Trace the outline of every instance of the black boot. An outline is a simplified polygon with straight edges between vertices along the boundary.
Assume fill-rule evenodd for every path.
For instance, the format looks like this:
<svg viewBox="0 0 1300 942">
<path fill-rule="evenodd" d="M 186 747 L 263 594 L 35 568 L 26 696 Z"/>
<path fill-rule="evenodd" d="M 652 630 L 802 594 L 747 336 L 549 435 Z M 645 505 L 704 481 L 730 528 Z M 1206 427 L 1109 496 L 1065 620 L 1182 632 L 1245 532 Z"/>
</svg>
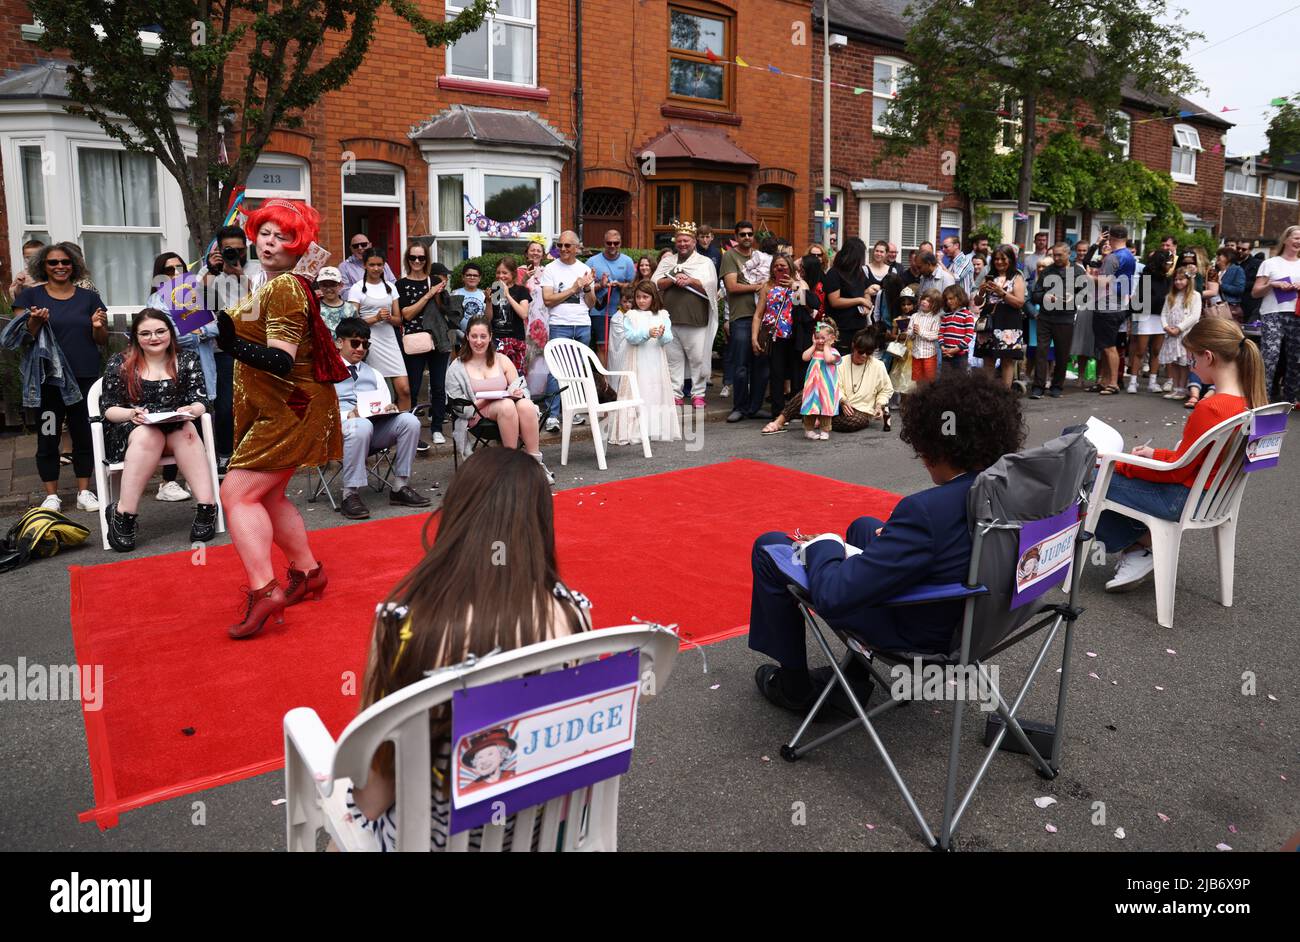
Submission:
<svg viewBox="0 0 1300 942">
<path fill-rule="evenodd" d="M 117 509 L 117 502 L 115 501 L 107 507 L 106 517 L 108 524 L 108 540 L 111 547 L 115 550 L 121 552 L 130 552 L 135 548 L 137 531 L 137 514 L 120 512 Z"/>
<path fill-rule="evenodd" d="M 197 503 L 191 530 L 191 542 L 209 542 L 216 536 L 217 508 L 215 504 Z"/>
<path fill-rule="evenodd" d="M 888 432 L 891 431 L 891 418 L 889 406 L 887 406 L 882 409 L 883 415 L 882 431 Z"/>
</svg>

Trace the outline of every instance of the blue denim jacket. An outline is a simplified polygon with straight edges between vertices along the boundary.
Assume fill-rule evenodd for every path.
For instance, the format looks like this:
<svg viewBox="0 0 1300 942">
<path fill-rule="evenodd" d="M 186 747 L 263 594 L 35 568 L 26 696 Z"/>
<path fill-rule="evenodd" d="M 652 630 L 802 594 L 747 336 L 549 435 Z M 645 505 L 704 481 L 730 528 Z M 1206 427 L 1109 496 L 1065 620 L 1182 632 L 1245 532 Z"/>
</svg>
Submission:
<svg viewBox="0 0 1300 942">
<path fill-rule="evenodd" d="M 83 398 L 72 369 L 48 325 L 44 326 L 33 341 L 27 329 L 28 312 L 24 311 L 0 332 L 0 346 L 14 350 L 26 348 L 21 364 L 23 391 L 23 403 L 24 407 L 39 408 L 41 404 L 41 387 L 48 382 L 58 388 L 65 405 L 74 404 Z"/>
<path fill-rule="evenodd" d="M 179 350 L 194 352 L 199 358 L 204 377 L 207 394 L 211 401 L 215 401 L 217 393 L 216 382 L 215 350 L 218 333 L 217 324 L 215 320 L 196 330 L 178 337 Z M 160 292 L 156 292 L 149 298 L 148 307 L 165 313 L 176 328 L 175 322 L 170 313 L 170 308 L 162 298 Z"/>
<path fill-rule="evenodd" d="M 1231 304 L 1240 304 L 1246 291 L 1246 278 L 1244 270 L 1239 264 L 1232 263 L 1222 272 L 1220 280 L 1220 298 L 1225 302 Z"/>
</svg>

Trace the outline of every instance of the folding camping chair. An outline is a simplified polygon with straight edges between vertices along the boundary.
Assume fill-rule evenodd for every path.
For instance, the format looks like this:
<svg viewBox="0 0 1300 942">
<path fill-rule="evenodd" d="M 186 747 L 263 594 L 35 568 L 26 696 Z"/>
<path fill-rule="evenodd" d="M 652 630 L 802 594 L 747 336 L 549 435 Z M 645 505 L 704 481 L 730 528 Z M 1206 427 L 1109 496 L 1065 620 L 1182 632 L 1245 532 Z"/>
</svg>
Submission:
<svg viewBox="0 0 1300 942">
<path fill-rule="evenodd" d="M 496 422 L 486 417 L 472 401 L 463 399 L 449 399 L 446 406 L 454 413 L 453 426 L 453 469 L 458 469 L 459 461 L 467 458 L 478 448 L 501 442 L 500 429 Z M 538 408 L 539 416 L 539 434 L 550 415 L 549 395 L 545 393 L 530 397 Z M 460 410 L 470 407 L 479 418 L 478 422 L 470 427 L 468 420 L 460 416 Z"/>
<path fill-rule="evenodd" d="M 345 805 L 352 783 L 366 784 L 375 752 L 383 742 L 392 741 L 396 749 L 397 849 L 428 852 L 431 842 L 431 775 L 430 710 L 449 702 L 454 690 L 486 685 L 531 674 L 554 671 L 638 648 L 643 694 L 661 693 L 671 672 L 680 641 L 670 630 L 658 626 L 630 625 L 571 635 L 486 657 L 432 673 L 428 678 L 390 694 L 355 717 L 335 741 L 313 708 L 298 707 L 284 716 L 287 841 L 289 851 L 315 851 L 318 832 L 325 827 L 340 850 L 377 851 L 375 838 L 356 823 Z M 511 846 L 504 847 L 505 823 L 484 824 L 481 851 L 529 851 L 536 824 L 539 850 L 616 851 L 619 775 L 517 812 Z M 470 831 L 450 836 L 448 851 L 468 851 Z"/>
<path fill-rule="evenodd" d="M 308 501 L 315 503 L 323 493 L 330 503 L 333 510 L 338 511 L 339 505 L 332 489 L 343 469 L 342 462 L 330 462 L 325 465 L 312 468 L 308 473 L 309 477 Z M 390 447 L 370 453 L 366 460 L 368 481 L 369 486 L 377 493 L 381 493 L 386 489 L 391 489 L 395 458 Z M 310 480 L 313 471 L 316 480 Z"/>
<path fill-rule="evenodd" d="M 875 649 L 858 637 L 829 625 L 817 614 L 811 594 L 799 585 L 790 586 L 813 639 L 831 664 L 832 676 L 789 743 L 780 748 L 781 757 L 790 763 L 858 726 L 863 726 L 931 849 L 949 850 L 954 831 L 1009 731 L 1014 739 L 1005 748 L 1028 755 L 1043 778 L 1054 779 L 1059 770 L 1074 623 L 1083 611 L 1076 603 L 1087 535 L 1081 531 L 1097 452 L 1082 434 L 1077 432 L 1023 453 L 1007 455 L 978 477 L 967 500 L 974 541 L 967 577 L 963 583 L 919 585 L 884 604 L 891 607 L 964 600 L 964 612 L 947 654 Z M 890 699 L 868 710 L 851 688 L 843 672 L 855 660 L 867 668 L 882 690 L 890 690 L 894 682 L 879 664 L 901 664 L 911 668 L 916 658 L 949 674 L 978 681 L 995 697 L 999 725 L 990 716 L 985 736 L 988 751 L 958 805 L 956 801 L 964 698 L 955 696 L 942 825 L 937 839 L 876 731 L 872 719 L 907 703 L 910 699 Z M 1042 596 L 1018 608 L 1011 608 L 1021 525 L 1060 514 L 1078 505 L 1067 601 L 1050 604 Z M 1028 734 L 1016 715 L 1063 626 L 1064 644 L 1054 726 L 1046 728 L 1036 723 Z M 988 659 L 1047 628 L 1024 684 L 1010 705 L 986 667 Z M 801 747 L 800 741 L 837 686 L 845 691 L 856 717 Z M 837 635 L 847 650 L 837 659 L 827 641 L 827 629 Z M 913 678 L 910 695 L 915 697 L 919 679 Z"/>
</svg>

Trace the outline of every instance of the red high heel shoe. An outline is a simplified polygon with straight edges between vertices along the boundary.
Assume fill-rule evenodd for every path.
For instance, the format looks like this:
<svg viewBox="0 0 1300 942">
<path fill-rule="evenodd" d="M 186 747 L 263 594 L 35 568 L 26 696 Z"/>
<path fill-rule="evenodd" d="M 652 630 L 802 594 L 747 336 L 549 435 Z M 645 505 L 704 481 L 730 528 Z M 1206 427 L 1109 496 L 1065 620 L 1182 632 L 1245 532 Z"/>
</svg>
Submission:
<svg viewBox="0 0 1300 942">
<path fill-rule="evenodd" d="M 277 624 L 283 624 L 283 613 L 286 606 L 285 594 L 275 579 L 258 590 L 249 590 L 246 586 L 242 588 L 246 597 L 246 611 L 242 622 L 229 628 L 228 633 L 232 639 L 241 639 L 250 637 L 262 629 L 268 619 L 274 616 Z"/>
<path fill-rule="evenodd" d="M 323 571 L 323 564 L 319 563 L 316 568 L 310 571 L 297 570 L 291 561 L 287 574 L 287 585 L 285 591 L 285 606 L 292 606 L 309 598 L 319 601 L 328 582 L 328 578 Z"/>
</svg>

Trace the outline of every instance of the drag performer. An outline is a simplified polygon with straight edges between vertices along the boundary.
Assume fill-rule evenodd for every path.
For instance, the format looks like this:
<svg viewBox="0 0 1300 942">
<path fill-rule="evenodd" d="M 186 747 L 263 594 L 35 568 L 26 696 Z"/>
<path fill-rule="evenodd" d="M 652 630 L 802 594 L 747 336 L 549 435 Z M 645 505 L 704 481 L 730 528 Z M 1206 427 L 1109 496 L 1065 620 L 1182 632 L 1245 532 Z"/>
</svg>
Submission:
<svg viewBox="0 0 1300 942">
<path fill-rule="evenodd" d="M 231 638 L 247 638 L 259 631 L 270 617 L 282 622 L 284 609 L 311 596 L 319 600 L 328 579 L 309 545 L 304 521 L 284 492 L 296 469 L 342 459 L 342 430 L 333 383 L 348 375 L 331 341 L 308 279 L 292 271 L 318 234 L 320 217 L 312 207 L 297 201 L 271 199 L 251 214 L 245 228 L 267 278 L 262 287 L 219 318 L 219 347 L 236 359 L 234 378 L 235 446 L 221 490 L 229 531 L 247 575 L 243 621 L 229 628 Z M 284 588 L 274 578 L 271 554 L 273 541 L 290 561 Z"/>
</svg>

